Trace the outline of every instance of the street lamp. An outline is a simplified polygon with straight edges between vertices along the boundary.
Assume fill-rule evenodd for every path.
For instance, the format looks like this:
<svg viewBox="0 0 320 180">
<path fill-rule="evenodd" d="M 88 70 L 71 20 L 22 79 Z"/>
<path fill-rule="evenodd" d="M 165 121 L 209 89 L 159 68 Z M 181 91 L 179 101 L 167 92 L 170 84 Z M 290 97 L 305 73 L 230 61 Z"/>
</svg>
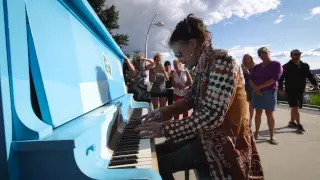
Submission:
<svg viewBox="0 0 320 180">
<path fill-rule="evenodd" d="M 164 26 L 164 23 L 162 22 L 153 23 L 155 19 L 158 14 L 159 13 L 156 13 L 149 26 L 145 40 L 145 58 L 147 58 L 147 46 L 149 34 L 151 27 L 151 26 L 155 25 L 154 26 L 160 27 Z"/>
</svg>

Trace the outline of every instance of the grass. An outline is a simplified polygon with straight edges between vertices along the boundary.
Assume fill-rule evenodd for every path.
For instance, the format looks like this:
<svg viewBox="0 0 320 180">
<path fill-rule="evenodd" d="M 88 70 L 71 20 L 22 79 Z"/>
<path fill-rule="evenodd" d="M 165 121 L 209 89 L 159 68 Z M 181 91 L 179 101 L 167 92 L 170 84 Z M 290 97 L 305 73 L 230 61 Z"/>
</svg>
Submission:
<svg viewBox="0 0 320 180">
<path fill-rule="evenodd" d="M 309 103 L 307 104 L 316 105 L 320 106 L 320 94 L 310 94 L 310 97 L 312 101 Z"/>
<path fill-rule="evenodd" d="M 310 94 L 311 102 L 307 102 L 306 104 L 315 105 L 320 106 L 320 94 Z M 280 94 L 278 92 L 278 101 L 287 101 L 287 99 L 286 95 Z"/>
</svg>

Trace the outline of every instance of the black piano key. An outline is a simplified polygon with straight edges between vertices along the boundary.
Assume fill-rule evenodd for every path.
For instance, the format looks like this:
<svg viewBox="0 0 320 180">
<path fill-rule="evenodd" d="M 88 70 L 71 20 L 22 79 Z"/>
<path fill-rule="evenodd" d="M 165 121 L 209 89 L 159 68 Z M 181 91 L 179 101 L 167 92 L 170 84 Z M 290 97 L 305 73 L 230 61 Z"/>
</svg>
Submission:
<svg viewBox="0 0 320 180">
<path fill-rule="evenodd" d="M 130 169 L 128 168 L 132 169 L 130 168 L 136 168 L 136 166 L 127 166 L 123 167 L 118 167 L 113 169 Z"/>
<path fill-rule="evenodd" d="M 109 163 L 109 166 L 116 166 L 120 165 L 133 164 L 138 163 L 137 160 L 132 159 L 130 160 L 125 160 L 113 161 Z"/>
<path fill-rule="evenodd" d="M 139 144 L 140 140 L 133 140 L 129 141 L 124 141 L 119 143 L 118 146 L 127 145 L 132 145 Z"/>
<path fill-rule="evenodd" d="M 140 149 L 137 147 L 135 148 L 133 147 L 129 148 L 118 148 L 117 151 L 137 151 Z"/>
<path fill-rule="evenodd" d="M 119 157 L 112 157 L 111 162 L 113 161 L 126 160 L 131 160 L 129 159 L 134 160 L 138 159 L 139 158 L 135 155 L 129 155 L 131 156 Z"/>
<path fill-rule="evenodd" d="M 135 144 L 137 145 L 125 145 L 119 146 L 118 145 L 117 150 L 126 149 L 130 149 L 134 148 L 138 149 L 139 148 L 139 144 Z"/>
<path fill-rule="evenodd" d="M 118 145 L 117 150 L 119 149 L 119 150 L 123 149 L 127 149 L 132 148 L 139 149 L 139 145 L 137 144 L 135 145 L 125 145 L 119 146 Z"/>
<path fill-rule="evenodd" d="M 115 151 L 113 155 L 114 156 L 128 155 L 133 154 L 138 154 L 139 153 L 138 150 L 132 150 L 128 151 L 124 150 L 119 150 L 121 151 Z"/>
</svg>

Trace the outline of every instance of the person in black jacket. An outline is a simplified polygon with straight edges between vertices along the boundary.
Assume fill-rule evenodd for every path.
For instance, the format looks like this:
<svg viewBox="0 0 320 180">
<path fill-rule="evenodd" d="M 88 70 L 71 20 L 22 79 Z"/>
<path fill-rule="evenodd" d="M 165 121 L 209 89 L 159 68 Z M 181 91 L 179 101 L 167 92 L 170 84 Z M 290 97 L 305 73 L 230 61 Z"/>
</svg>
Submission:
<svg viewBox="0 0 320 180">
<path fill-rule="evenodd" d="M 284 94 L 285 93 L 287 97 L 289 106 L 291 107 L 291 120 L 288 126 L 293 128 L 297 128 L 298 131 L 301 132 L 305 131 L 303 127 L 300 122 L 299 108 L 302 108 L 304 93 L 306 85 L 306 78 L 308 78 L 310 82 L 314 87 L 315 91 L 319 91 L 318 84 L 310 70 L 310 68 L 308 64 L 301 61 L 300 58 L 302 53 L 297 49 L 292 50 L 290 55 L 292 59 L 287 63 L 283 67 L 283 73 L 279 81 L 279 94 Z M 283 83 L 286 86 L 284 91 Z"/>
</svg>

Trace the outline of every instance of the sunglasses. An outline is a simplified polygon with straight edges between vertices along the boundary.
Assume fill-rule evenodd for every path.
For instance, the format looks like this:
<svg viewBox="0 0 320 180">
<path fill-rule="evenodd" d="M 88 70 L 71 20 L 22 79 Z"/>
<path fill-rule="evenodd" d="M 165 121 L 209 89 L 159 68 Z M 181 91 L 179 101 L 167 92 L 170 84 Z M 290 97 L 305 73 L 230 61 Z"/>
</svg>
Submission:
<svg viewBox="0 0 320 180">
<path fill-rule="evenodd" d="M 177 58 L 182 58 L 183 56 L 181 50 L 178 50 L 179 48 L 177 50 L 173 50 L 174 56 Z M 186 45 L 190 42 L 189 41 L 185 41 L 178 44 L 178 45 L 182 46 L 180 45 Z"/>
<path fill-rule="evenodd" d="M 261 55 L 270 53 L 271 52 L 267 52 L 265 51 L 258 54 L 260 57 Z"/>
</svg>

